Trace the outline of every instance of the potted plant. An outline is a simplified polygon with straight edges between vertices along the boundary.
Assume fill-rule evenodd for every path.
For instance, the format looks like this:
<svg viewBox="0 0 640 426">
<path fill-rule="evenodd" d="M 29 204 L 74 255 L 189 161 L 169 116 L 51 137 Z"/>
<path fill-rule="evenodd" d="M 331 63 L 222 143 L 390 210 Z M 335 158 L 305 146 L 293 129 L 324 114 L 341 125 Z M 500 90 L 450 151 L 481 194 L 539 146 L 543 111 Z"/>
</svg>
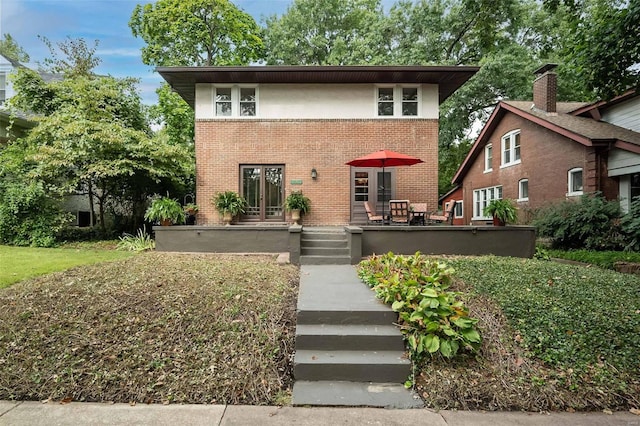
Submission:
<svg viewBox="0 0 640 426">
<path fill-rule="evenodd" d="M 484 212 L 485 215 L 491 215 L 493 218 L 493 226 L 505 226 L 506 223 L 512 223 L 517 221 L 517 211 L 512 201 L 508 199 L 494 199 L 485 207 Z"/>
<path fill-rule="evenodd" d="M 303 195 L 302 191 L 293 191 L 286 197 L 285 202 L 285 209 L 291 212 L 291 216 L 293 221 L 297 225 L 300 219 L 301 215 L 307 213 L 310 209 L 310 202 L 309 198 Z"/>
<path fill-rule="evenodd" d="M 151 204 L 146 211 L 144 217 L 147 220 L 153 222 L 158 222 L 163 226 L 167 226 L 173 224 L 180 224 L 185 222 L 185 212 L 178 201 L 167 197 L 161 197 L 153 200 Z"/>
<path fill-rule="evenodd" d="M 245 212 L 247 204 L 246 200 L 236 192 L 232 191 L 227 191 L 223 192 L 219 192 L 213 197 L 212 202 L 217 211 L 221 214 L 226 225 L 230 224 L 234 216 Z"/>
<path fill-rule="evenodd" d="M 189 225 L 194 225 L 195 223 L 196 215 L 199 210 L 199 206 L 197 204 L 193 203 L 186 203 L 188 204 L 184 205 L 183 209 L 186 214 L 186 224 Z"/>
</svg>

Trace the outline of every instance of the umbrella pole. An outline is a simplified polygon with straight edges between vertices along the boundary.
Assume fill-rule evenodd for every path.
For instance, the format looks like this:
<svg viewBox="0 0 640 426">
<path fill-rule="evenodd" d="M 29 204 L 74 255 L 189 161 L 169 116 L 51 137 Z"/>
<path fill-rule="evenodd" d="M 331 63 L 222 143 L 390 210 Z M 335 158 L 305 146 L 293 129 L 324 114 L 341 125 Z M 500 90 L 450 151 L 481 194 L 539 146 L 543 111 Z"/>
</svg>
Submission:
<svg viewBox="0 0 640 426">
<path fill-rule="evenodd" d="M 385 169 L 384 164 L 383 162 L 382 173 L 382 187 L 381 185 L 382 190 L 383 208 L 382 212 L 383 222 L 383 226 L 386 222 L 385 213 L 385 203 L 386 205 L 385 198 L 385 173 L 384 175 Z"/>
</svg>

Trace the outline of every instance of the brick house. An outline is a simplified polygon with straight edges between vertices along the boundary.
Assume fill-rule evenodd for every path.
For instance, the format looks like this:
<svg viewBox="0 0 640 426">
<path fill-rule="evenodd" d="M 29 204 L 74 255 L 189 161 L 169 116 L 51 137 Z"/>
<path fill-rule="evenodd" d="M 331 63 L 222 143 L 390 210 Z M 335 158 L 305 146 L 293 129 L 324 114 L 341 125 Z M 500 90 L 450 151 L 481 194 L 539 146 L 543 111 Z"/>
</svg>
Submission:
<svg viewBox="0 0 640 426">
<path fill-rule="evenodd" d="M 464 224 L 482 224 L 491 219 L 484 216 L 483 209 L 492 199 L 505 198 L 516 200 L 519 208 L 519 221 L 527 222 L 533 210 L 559 200 L 570 199 L 585 193 L 600 191 L 609 199 L 620 199 L 622 208 L 627 210 L 630 198 L 640 194 L 640 96 L 633 90 L 610 101 L 591 104 L 575 102 L 556 102 L 557 75 L 553 71 L 554 65 L 547 65 L 536 71 L 533 101 L 502 101 L 497 105 L 453 179 L 453 183 L 462 187 Z"/>
<path fill-rule="evenodd" d="M 363 202 L 375 200 L 379 212 L 384 200 L 399 198 L 426 203 L 434 208 L 437 204 L 438 130 L 439 104 L 478 71 L 476 67 L 390 66 L 250 66 L 246 67 L 159 67 L 159 74 L 195 109 L 196 199 L 200 207 L 198 224 L 217 225 L 222 221 L 209 200 L 219 191 L 236 190 L 249 201 L 249 209 L 238 221 L 242 223 L 285 223 L 289 220 L 283 208 L 284 197 L 292 191 L 300 190 L 311 199 L 311 211 L 302 219 L 305 225 L 334 225 L 367 222 Z M 388 149 L 421 158 L 425 162 L 413 166 L 382 169 L 349 167 L 346 162 L 380 149 Z"/>
<path fill-rule="evenodd" d="M 464 225 L 464 212 L 463 193 L 463 189 L 460 185 L 456 185 L 449 191 L 439 198 L 439 203 L 442 207 L 442 211 L 443 215 L 453 210 L 453 218 L 451 218 L 451 225 Z"/>
</svg>

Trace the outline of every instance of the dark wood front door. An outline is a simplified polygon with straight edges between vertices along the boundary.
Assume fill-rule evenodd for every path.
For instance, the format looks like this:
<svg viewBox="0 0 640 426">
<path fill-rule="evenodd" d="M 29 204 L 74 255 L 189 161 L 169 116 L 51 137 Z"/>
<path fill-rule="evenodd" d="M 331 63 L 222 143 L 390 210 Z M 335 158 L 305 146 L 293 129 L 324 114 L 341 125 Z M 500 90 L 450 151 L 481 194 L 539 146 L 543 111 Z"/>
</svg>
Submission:
<svg viewBox="0 0 640 426">
<path fill-rule="evenodd" d="M 248 202 L 248 206 L 245 213 L 242 217 L 242 221 L 256 222 L 261 221 L 284 221 L 283 200 L 284 202 L 284 166 L 280 165 L 243 165 L 241 168 L 241 182 L 242 194 Z"/>
</svg>

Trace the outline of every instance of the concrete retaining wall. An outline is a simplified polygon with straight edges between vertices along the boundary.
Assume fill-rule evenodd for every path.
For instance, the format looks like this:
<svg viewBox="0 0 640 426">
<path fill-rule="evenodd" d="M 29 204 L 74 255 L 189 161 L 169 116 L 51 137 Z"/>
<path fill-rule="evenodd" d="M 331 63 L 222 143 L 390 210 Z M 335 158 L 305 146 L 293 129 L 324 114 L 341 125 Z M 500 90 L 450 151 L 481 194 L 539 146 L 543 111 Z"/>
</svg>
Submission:
<svg viewBox="0 0 640 426">
<path fill-rule="evenodd" d="M 412 254 L 419 250 L 424 254 L 483 255 L 493 254 L 499 256 L 507 256 L 527 258 L 531 258 L 535 251 L 535 231 L 534 227 L 516 226 L 499 227 L 487 226 L 431 226 L 427 227 L 371 226 L 363 226 L 362 243 L 362 256 L 368 256 L 372 254 L 381 254 L 391 251 L 397 254 Z"/>
<path fill-rule="evenodd" d="M 156 251 L 199 252 L 230 253 L 281 253 L 290 251 L 290 243 L 289 226 L 282 226 L 166 226 L 154 226 Z"/>
</svg>

